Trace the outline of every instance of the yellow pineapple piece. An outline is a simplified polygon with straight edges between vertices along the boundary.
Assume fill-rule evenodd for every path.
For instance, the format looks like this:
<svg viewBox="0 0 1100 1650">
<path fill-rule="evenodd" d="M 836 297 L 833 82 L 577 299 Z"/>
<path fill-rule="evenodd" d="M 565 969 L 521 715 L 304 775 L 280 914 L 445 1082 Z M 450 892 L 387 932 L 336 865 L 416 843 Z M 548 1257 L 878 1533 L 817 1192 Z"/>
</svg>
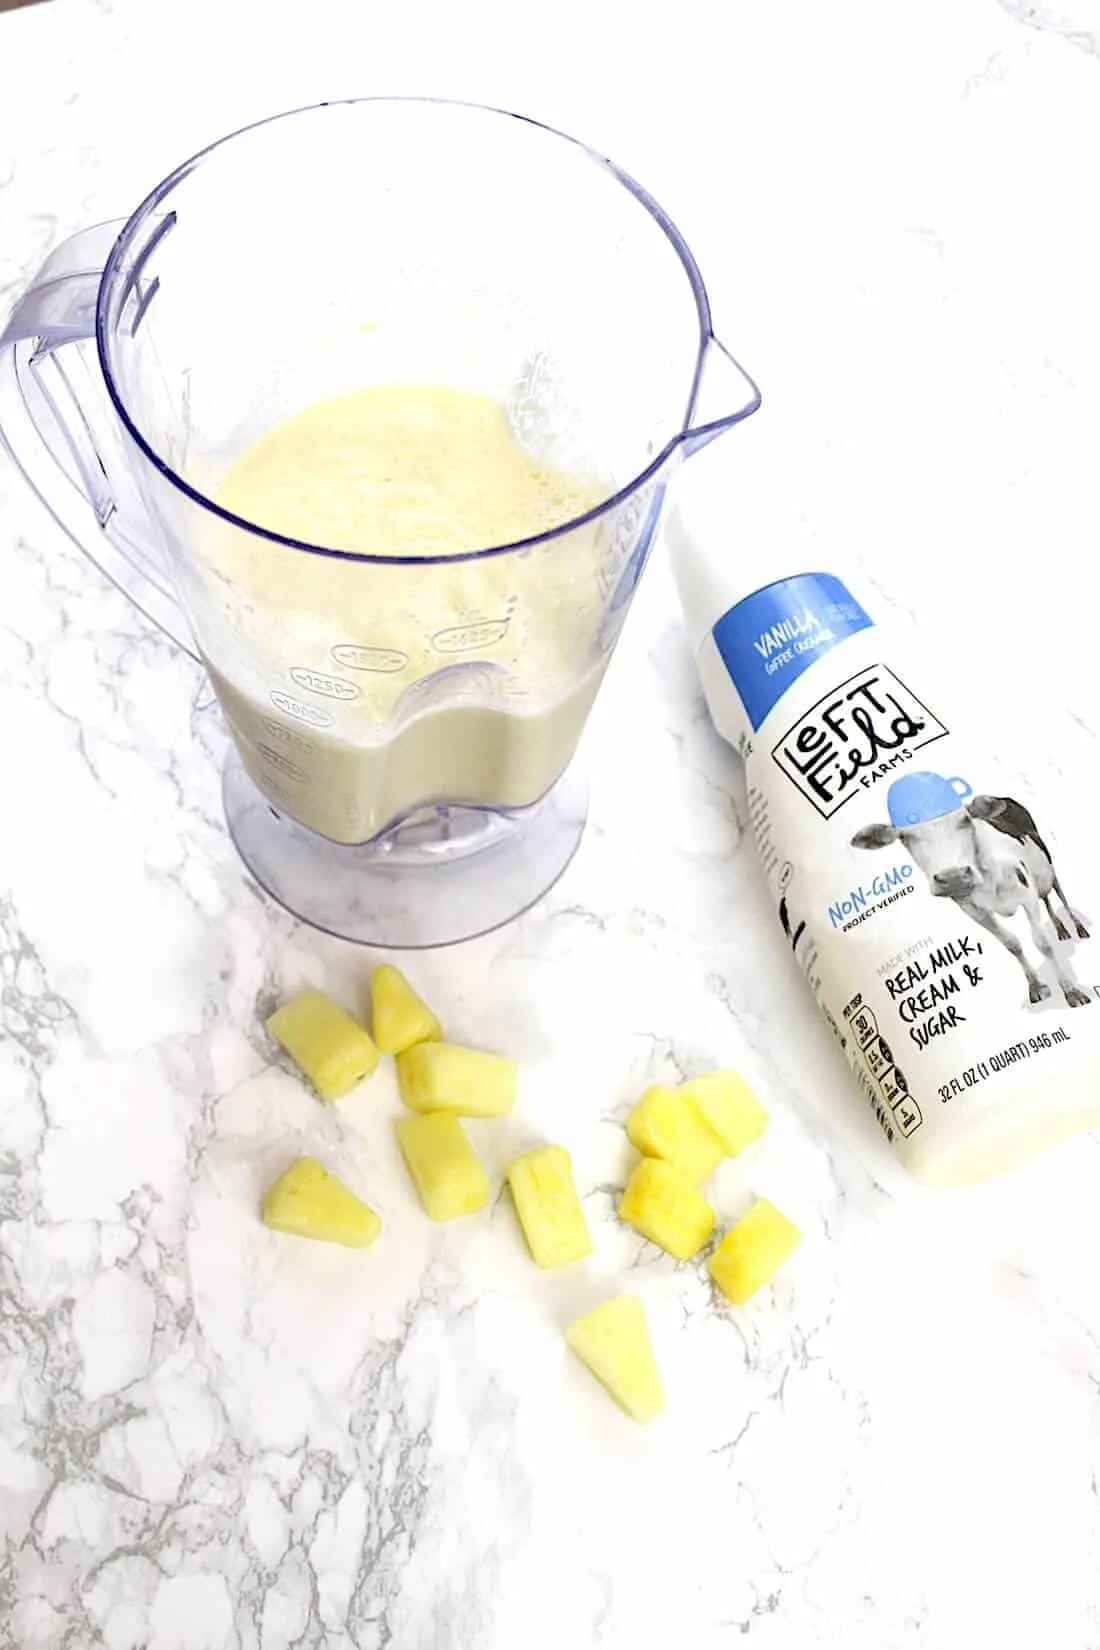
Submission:
<svg viewBox="0 0 1100 1650">
<path fill-rule="evenodd" d="M 567 1344 L 632 1420 L 644 1423 L 655 1417 L 665 1405 L 660 1376 L 649 1337 L 643 1304 L 633 1295 L 621 1295 L 605 1302 L 569 1325 L 566 1331 Z"/>
<path fill-rule="evenodd" d="M 538 1266 L 546 1268 L 569 1264 L 591 1253 L 592 1245 L 584 1214 L 574 1183 L 570 1158 L 564 1147 L 548 1145 L 532 1151 L 513 1161 L 506 1172 L 518 1217 L 533 1259 Z"/>
<path fill-rule="evenodd" d="M 517 1081 L 517 1063 L 506 1057 L 441 1042 L 425 1042 L 403 1051 L 396 1059 L 401 1096 L 406 1106 L 417 1112 L 445 1111 L 472 1117 L 497 1117 L 510 1112 L 515 1102 Z"/>
<path fill-rule="evenodd" d="M 318 990 L 309 990 L 279 1007 L 267 1020 L 267 1028 L 324 1100 L 334 1100 L 349 1092 L 362 1078 L 374 1070 L 378 1061 L 378 1050 L 365 1029 L 341 1007 Z"/>
<path fill-rule="evenodd" d="M 794 1252 L 801 1240 L 800 1230 L 768 1200 L 761 1198 L 725 1236 L 708 1262 L 708 1270 L 721 1291 L 734 1305 L 742 1305 L 771 1278 L 780 1265 Z"/>
<path fill-rule="evenodd" d="M 443 1034 L 440 1022 L 398 969 L 388 964 L 382 964 L 375 968 L 371 979 L 372 1027 L 375 1043 L 382 1053 L 397 1054 L 421 1042 L 441 1040 Z"/>
<path fill-rule="evenodd" d="M 742 1076 L 732 1071 L 718 1070 L 681 1084 L 679 1091 L 690 1103 L 722 1143 L 726 1154 L 734 1156 L 761 1135 L 768 1123 L 768 1114 Z"/>
<path fill-rule="evenodd" d="M 265 1225 L 274 1230 L 320 1241 L 364 1249 L 374 1242 L 381 1228 L 380 1216 L 350 1191 L 339 1179 L 331 1175 L 313 1157 L 303 1156 L 288 1168 L 270 1187 L 263 1201 L 262 1218 Z"/>
<path fill-rule="evenodd" d="M 488 1203 L 490 1192 L 488 1179 L 456 1115 L 444 1112 L 399 1119 L 396 1129 L 400 1147 L 426 1213 L 438 1223 L 476 1212 Z"/>
<path fill-rule="evenodd" d="M 646 1156 L 661 1158 L 673 1164 L 697 1185 L 708 1177 L 726 1154 L 724 1146 L 689 1100 L 679 1091 L 652 1085 L 643 1095 L 628 1115 L 626 1122 L 627 1135 L 636 1148 Z"/>
<path fill-rule="evenodd" d="M 643 1157 L 631 1173 L 619 1205 L 619 1217 L 651 1241 L 679 1260 L 688 1260 L 707 1242 L 715 1223 L 714 1210 L 690 1180 L 671 1164 L 661 1159 Z"/>
</svg>

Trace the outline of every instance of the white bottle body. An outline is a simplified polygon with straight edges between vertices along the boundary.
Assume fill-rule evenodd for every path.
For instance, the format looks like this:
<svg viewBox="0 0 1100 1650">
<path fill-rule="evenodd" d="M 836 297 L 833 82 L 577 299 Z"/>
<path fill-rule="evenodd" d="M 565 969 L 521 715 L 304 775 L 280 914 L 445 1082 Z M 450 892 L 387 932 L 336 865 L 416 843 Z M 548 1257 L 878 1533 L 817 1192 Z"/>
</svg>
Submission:
<svg viewBox="0 0 1100 1650">
<path fill-rule="evenodd" d="M 807 574 L 776 581 L 696 627 L 697 661 L 715 724 L 744 757 L 754 838 L 786 939 L 898 1158 L 915 1178 L 940 1185 L 973 1181 L 1000 1172 L 1046 1145 L 1100 1123 L 1100 1001 L 1087 892 L 1060 878 L 1057 826 L 1041 805 L 1000 780 L 992 756 L 965 746 L 937 692 L 935 674 L 905 662 L 842 583 L 830 574 Z M 687 610 L 706 598 L 694 569 L 677 568 Z"/>
</svg>

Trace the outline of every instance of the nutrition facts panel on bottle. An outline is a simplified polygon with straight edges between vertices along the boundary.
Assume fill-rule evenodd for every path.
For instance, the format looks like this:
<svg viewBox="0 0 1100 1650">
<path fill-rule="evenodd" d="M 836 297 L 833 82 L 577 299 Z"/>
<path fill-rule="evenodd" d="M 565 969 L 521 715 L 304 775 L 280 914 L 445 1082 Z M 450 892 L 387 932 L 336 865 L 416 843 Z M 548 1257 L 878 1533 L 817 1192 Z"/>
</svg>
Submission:
<svg viewBox="0 0 1100 1650">
<path fill-rule="evenodd" d="M 865 1087 L 880 1122 L 890 1139 L 895 1133 L 908 1137 L 915 1133 L 923 1121 L 920 1108 L 910 1094 L 904 1074 L 896 1063 L 890 1046 L 881 1034 L 874 1011 L 864 1002 L 862 993 L 857 992 L 844 1007 L 844 1018 L 849 1027 L 854 1048 L 862 1058 L 862 1075 L 866 1080 Z"/>
</svg>

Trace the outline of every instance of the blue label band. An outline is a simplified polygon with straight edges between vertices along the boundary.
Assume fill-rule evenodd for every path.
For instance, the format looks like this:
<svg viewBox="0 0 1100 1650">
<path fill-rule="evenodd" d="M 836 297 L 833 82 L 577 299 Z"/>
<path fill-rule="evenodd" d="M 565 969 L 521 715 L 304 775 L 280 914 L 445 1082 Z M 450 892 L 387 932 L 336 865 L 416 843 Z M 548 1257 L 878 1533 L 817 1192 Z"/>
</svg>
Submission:
<svg viewBox="0 0 1100 1650">
<path fill-rule="evenodd" d="M 823 655 L 851 635 L 871 627 L 873 622 L 834 574 L 800 574 L 767 585 L 733 607 L 715 624 L 712 635 L 755 732 L 790 685 Z"/>
</svg>

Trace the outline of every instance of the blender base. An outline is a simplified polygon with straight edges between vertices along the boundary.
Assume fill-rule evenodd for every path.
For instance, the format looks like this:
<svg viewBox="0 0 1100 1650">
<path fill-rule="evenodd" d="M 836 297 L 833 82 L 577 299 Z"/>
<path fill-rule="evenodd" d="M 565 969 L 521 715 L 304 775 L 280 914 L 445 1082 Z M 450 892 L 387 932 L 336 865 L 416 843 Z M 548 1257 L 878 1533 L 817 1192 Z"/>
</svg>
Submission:
<svg viewBox="0 0 1100 1650">
<path fill-rule="evenodd" d="M 443 807 L 427 811 L 381 840 L 353 847 L 334 843 L 278 812 L 247 775 L 232 745 L 223 769 L 223 800 L 229 832 L 248 870 L 268 895 L 306 923 L 345 940 L 390 949 L 444 947 L 491 932 L 531 907 L 558 881 L 579 846 L 587 815 L 587 781 L 576 761 L 540 801 L 511 815 Z"/>
</svg>

